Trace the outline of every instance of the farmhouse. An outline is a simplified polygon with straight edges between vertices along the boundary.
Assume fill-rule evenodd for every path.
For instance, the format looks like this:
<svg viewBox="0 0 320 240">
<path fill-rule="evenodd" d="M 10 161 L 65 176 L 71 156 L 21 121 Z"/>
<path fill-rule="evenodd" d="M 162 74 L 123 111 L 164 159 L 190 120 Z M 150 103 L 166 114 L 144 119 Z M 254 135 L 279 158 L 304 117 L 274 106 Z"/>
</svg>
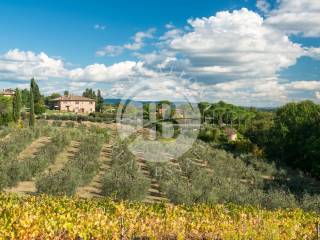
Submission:
<svg viewBox="0 0 320 240">
<path fill-rule="evenodd" d="M 10 89 L 3 89 L 0 93 L 1 96 L 11 97 L 14 96 L 15 92 L 14 90 Z"/>
<path fill-rule="evenodd" d="M 86 113 L 91 113 L 95 111 L 95 100 L 88 98 L 80 96 L 70 95 L 66 96 L 62 96 L 58 98 L 51 100 L 52 105 L 53 109 L 54 109 L 67 112 Z"/>
</svg>

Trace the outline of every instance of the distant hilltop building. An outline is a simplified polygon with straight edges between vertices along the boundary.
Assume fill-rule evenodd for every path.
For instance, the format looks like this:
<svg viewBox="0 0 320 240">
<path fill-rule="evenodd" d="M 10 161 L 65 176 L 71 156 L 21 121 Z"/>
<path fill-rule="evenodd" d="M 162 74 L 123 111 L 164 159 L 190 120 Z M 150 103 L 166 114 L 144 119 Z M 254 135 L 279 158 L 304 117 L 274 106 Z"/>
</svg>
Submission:
<svg viewBox="0 0 320 240">
<path fill-rule="evenodd" d="M 15 92 L 14 90 L 10 89 L 3 89 L 0 93 L 1 96 L 4 96 L 9 97 L 14 96 Z"/>
<path fill-rule="evenodd" d="M 230 128 L 226 128 L 225 130 L 225 134 L 226 134 L 229 141 L 236 141 L 237 139 L 237 133 L 234 129 Z"/>
<path fill-rule="evenodd" d="M 95 100 L 88 98 L 80 96 L 70 95 L 66 96 L 62 96 L 58 98 L 51 100 L 51 105 L 53 109 L 62 111 L 66 112 L 85 113 L 90 113 L 95 112 Z"/>
<path fill-rule="evenodd" d="M 178 108 L 177 107 L 174 111 L 174 116 L 172 117 L 177 118 L 184 118 L 185 116 L 185 114 L 183 110 Z M 169 110 L 165 108 L 160 108 L 156 111 L 158 112 L 160 116 L 169 116 L 170 114 Z"/>
</svg>

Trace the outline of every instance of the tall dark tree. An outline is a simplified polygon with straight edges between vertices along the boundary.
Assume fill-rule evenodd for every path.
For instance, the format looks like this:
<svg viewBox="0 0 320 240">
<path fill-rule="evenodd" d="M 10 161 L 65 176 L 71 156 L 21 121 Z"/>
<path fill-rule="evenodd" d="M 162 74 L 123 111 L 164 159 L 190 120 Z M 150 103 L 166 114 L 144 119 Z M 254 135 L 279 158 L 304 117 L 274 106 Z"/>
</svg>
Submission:
<svg viewBox="0 0 320 240">
<path fill-rule="evenodd" d="M 156 106 L 157 114 L 157 118 L 158 120 L 171 119 L 173 118 L 176 112 L 176 105 L 173 103 L 167 100 L 162 100 L 164 101 L 159 101 Z"/>
<path fill-rule="evenodd" d="M 210 103 L 206 102 L 200 102 L 198 105 L 199 110 L 201 115 L 201 123 L 204 123 L 205 121 L 206 116 L 208 112 L 208 111 L 212 105 Z"/>
<path fill-rule="evenodd" d="M 215 114 L 217 117 L 217 122 L 219 126 L 222 126 L 223 122 L 223 120 L 225 113 L 226 109 L 222 107 L 218 107 L 214 109 Z"/>
<path fill-rule="evenodd" d="M 267 145 L 270 139 L 270 131 L 272 128 L 274 124 L 275 113 L 273 112 L 257 112 L 253 120 L 253 124 L 248 127 L 245 131 L 244 135 L 249 138 L 252 142 L 256 144 L 260 147 L 265 148 Z"/>
<path fill-rule="evenodd" d="M 104 101 L 103 96 L 102 98 L 101 92 L 99 89 L 97 93 L 96 106 L 96 111 L 98 112 L 102 112 Z"/>
<path fill-rule="evenodd" d="M 310 101 L 305 101 L 298 103 L 290 103 L 277 110 L 275 120 L 275 124 L 270 135 L 270 145 L 268 151 L 270 155 L 292 166 L 309 172 L 318 177 L 320 177 L 320 127 L 319 123 L 320 121 L 320 106 Z"/>
<path fill-rule="evenodd" d="M 35 114 L 39 114 L 44 113 L 46 109 L 45 106 L 44 98 L 41 94 L 39 88 L 39 87 L 36 82 L 34 78 L 32 78 L 31 81 L 31 87 L 30 91 L 32 91 L 34 100 L 34 106 Z"/>
<path fill-rule="evenodd" d="M 90 98 L 96 100 L 96 95 L 95 91 L 92 90 L 94 89 L 88 88 L 83 92 L 82 96 L 85 97 Z"/>
<path fill-rule="evenodd" d="M 68 96 L 69 95 L 69 91 L 67 90 L 64 91 L 64 96 Z"/>
<path fill-rule="evenodd" d="M 0 95 L 0 125 L 6 125 L 12 121 L 12 99 L 7 97 L 3 96 Z"/>
<path fill-rule="evenodd" d="M 53 93 L 49 96 L 47 96 L 44 98 L 45 104 L 46 106 L 51 107 L 52 105 L 51 99 L 52 100 L 60 97 L 62 96 L 58 93 Z"/>
<path fill-rule="evenodd" d="M 30 101 L 30 93 L 29 89 L 22 89 L 20 93 L 21 94 L 22 106 L 27 107 L 29 107 Z"/>
<path fill-rule="evenodd" d="M 15 92 L 15 94 L 13 98 L 13 120 L 17 123 L 19 122 L 21 115 L 21 109 L 22 105 L 21 98 L 20 90 L 18 89 L 16 89 Z"/>
<path fill-rule="evenodd" d="M 32 89 L 30 89 L 30 109 L 29 124 L 30 127 L 34 127 L 35 123 L 35 115 L 34 102 L 34 98 Z"/>
<path fill-rule="evenodd" d="M 31 81 L 31 90 L 33 94 L 34 102 L 34 103 L 38 103 L 41 99 L 41 95 L 40 92 L 39 87 L 34 78 L 32 78 Z"/>
</svg>

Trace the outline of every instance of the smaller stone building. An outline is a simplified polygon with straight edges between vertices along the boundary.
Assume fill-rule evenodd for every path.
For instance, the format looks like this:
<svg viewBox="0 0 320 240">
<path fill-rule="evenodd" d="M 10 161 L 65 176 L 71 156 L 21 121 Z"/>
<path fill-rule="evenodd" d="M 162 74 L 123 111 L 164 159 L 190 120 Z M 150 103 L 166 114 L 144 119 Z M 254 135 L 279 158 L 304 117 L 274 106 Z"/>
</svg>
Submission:
<svg viewBox="0 0 320 240">
<path fill-rule="evenodd" d="M 58 98 L 51 100 L 51 105 L 53 109 L 58 110 L 65 112 L 86 113 L 90 113 L 95 112 L 95 100 L 88 98 L 80 96 L 70 95 L 66 96 L 62 96 Z"/>
<path fill-rule="evenodd" d="M 231 128 L 227 128 L 223 131 L 225 131 L 225 135 L 226 134 L 229 141 L 236 141 L 237 139 L 237 134 L 236 130 L 235 130 Z"/>
</svg>

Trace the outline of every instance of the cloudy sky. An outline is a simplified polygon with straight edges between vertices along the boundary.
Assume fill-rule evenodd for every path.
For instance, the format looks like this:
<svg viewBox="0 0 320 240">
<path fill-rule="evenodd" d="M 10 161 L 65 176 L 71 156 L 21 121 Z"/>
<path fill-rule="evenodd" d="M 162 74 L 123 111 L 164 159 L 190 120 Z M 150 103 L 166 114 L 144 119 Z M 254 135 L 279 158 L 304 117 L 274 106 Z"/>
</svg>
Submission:
<svg viewBox="0 0 320 240">
<path fill-rule="evenodd" d="M 287 102 L 309 99 L 320 103 L 320 0 L 314 0 L 171 0 L 153 1 L 145 0 L 91 1 L 53 0 L 1 0 L 0 7 L 0 88 L 28 87 L 30 77 L 36 77 L 43 93 L 62 92 L 66 90 L 78 94 L 88 87 L 101 89 L 105 98 L 125 98 L 129 97 L 142 100 L 161 99 L 181 100 L 185 99 L 215 101 L 222 100 L 240 105 L 253 106 L 278 106 Z"/>
</svg>

